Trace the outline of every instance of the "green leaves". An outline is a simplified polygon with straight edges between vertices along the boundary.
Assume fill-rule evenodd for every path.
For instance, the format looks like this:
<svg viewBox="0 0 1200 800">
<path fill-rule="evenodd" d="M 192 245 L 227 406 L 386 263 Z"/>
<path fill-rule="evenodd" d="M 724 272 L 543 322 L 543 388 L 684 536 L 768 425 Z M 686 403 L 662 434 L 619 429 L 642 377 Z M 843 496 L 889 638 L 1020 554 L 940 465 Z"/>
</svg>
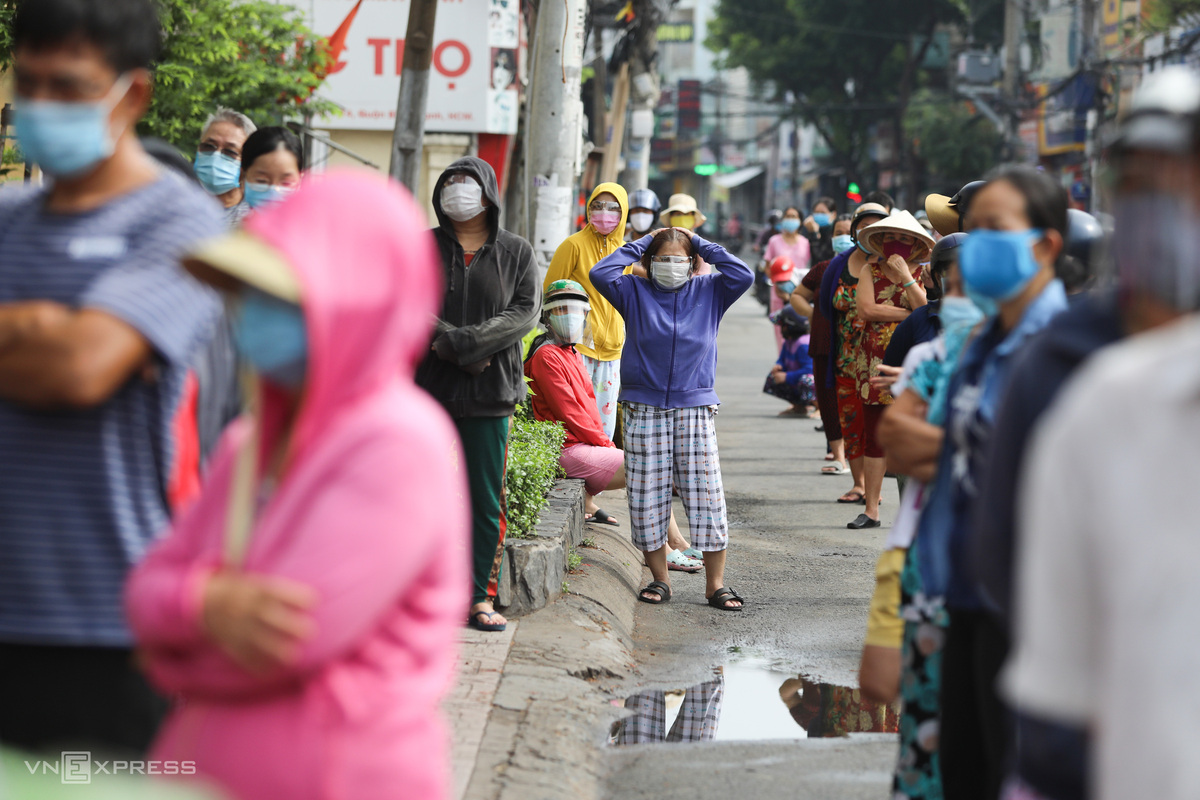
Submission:
<svg viewBox="0 0 1200 800">
<path fill-rule="evenodd" d="M 546 503 L 547 494 L 561 474 L 558 460 L 566 434 L 560 423 L 540 422 L 529 417 L 527 409 L 523 406 L 518 408 L 510 427 L 505 488 L 505 497 L 508 527 L 507 534 L 519 537 L 529 536 L 538 523 L 539 515 Z"/>
<path fill-rule="evenodd" d="M 923 160 L 929 172 L 929 184 L 948 192 L 986 173 L 998 160 L 1003 138 L 992 123 L 978 113 L 973 113 L 966 102 L 932 90 L 919 90 L 914 96 L 904 120 L 905 133 L 917 157 Z"/>
<path fill-rule="evenodd" d="M 323 57 L 317 37 L 303 25 L 295 9 L 261 0 L 159 0 L 166 37 L 163 55 L 156 73 L 156 93 L 150 111 L 140 126 L 141 132 L 168 140 L 188 153 L 193 149 L 205 118 L 218 106 L 226 106 L 245 113 L 259 126 L 277 124 L 310 111 L 315 114 L 333 112 L 332 103 L 309 99 L 322 80 Z"/>
<path fill-rule="evenodd" d="M 773 86 L 778 97 L 790 90 L 797 99 L 796 111 L 801 118 L 817 127 L 844 166 L 852 173 L 869 169 L 867 130 L 880 121 L 895 119 L 906 99 L 905 93 L 920 82 L 904 85 L 906 65 L 916 58 L 915 37 L 926 35 L 933 24 L 964 26 L 973 8 L 976 39 L 986 36 L 979 21 L 981 11 L 997 0 L 930 0 L 924 3 L 896 0 L 719 0 L 716 17 L 709 25 L 708 47 L 724 54 L 727 67 L 746 67 L 755 83 Z"/>
</svg>

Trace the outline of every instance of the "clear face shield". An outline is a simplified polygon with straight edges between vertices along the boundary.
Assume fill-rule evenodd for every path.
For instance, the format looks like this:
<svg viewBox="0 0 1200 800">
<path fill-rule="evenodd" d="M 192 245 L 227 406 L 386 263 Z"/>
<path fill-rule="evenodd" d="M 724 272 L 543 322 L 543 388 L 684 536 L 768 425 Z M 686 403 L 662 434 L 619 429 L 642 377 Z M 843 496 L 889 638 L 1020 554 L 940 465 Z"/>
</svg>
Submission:
<svg viewBox="0 0 1200 800">
<path fill-rule="evenodd" d="M 586 300 L 574 298 L 563 298 L 546 303 L 543 310 L 543 324 L 555 342 L 561 345 L 581 345 L 592 348 L 593 340 L 589 318 L 590 306 Z"/>
</svg>

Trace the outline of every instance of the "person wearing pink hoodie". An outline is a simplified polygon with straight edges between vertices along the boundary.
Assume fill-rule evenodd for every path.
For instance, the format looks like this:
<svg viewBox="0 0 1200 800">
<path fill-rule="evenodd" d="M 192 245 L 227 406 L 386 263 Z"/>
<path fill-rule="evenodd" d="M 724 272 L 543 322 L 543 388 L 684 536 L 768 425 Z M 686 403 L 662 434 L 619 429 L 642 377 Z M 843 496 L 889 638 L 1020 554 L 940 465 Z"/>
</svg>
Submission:
<svg viewBox="0 0 1200 800">
<path fill-rule="evenodd" d="M 441 295 L 441 268 L 434 242 L 416 202 L 397 185 L 366 173 L 335 171 L 307 182 L 286 200 L 249 218 L 243 230 L 203 246 L 184 260 L 190 272 L 222 290 L 231 304 L 237 348 L 256 373 L 257 411 L 233 422 L 217 448 L 201 496 L 132 573 L 126 587 L 126 611 L 150 680 L 177 701 L 152 750 L 151 759 L 194 761 L 198 778 L 241 800 L 445 798 L 449 795 L 448 740 L 437 708 L 454 670 L 456 635 L 467 600 L 469 523 L 459 441 L 449 416 L 413 380 L 416 365 L 427 350 Z"/>
</svg>

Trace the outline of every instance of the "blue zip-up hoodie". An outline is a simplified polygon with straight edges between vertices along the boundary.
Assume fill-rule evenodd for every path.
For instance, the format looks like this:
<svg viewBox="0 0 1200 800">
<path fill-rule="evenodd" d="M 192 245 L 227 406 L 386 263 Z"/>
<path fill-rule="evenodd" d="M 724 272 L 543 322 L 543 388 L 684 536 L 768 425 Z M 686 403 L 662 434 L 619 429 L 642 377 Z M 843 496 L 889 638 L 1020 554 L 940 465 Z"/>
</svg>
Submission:
<svg viewBox="0 0 1200 800">
<path fill-rule="evenodd" d="M 677 291 L 662 290 L 650 280 L 624 273 L 625 268 L 639 261 L 652 240 L 651 234 L 629 243 L 594 265 L 590 273 L 592 284 L 624 318 L 627 338 L 621 355 L 621 400 L 665 408 L 684 408 L 719 404 L 714 387 L 717 352 L 717 330 L 724 313 L 753 284 L 753 271 L 719 245 L 692 235 L 693 252 L 720 272 L 694 276 Z"/>
</svg>

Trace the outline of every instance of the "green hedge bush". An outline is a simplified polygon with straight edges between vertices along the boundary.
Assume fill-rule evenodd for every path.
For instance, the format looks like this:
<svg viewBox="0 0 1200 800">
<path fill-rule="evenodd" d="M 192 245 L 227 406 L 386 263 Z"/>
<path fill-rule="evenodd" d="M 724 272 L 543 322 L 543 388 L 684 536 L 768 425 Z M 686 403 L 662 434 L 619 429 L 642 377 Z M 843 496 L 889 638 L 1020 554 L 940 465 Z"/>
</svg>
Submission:
<svg viewBox="0 0 1200 800">
<path fill-rule="evenodd" d="M 506 478 L 507 536 L 528 537 L 537 525 L 540 512 L 546 505 L 548 493 L 555 482 L 562 474 L 558 461 L 566 434 L 561 423 L 539 422 L 530 417 L 526 406 L 519 406 L 513 418 L 509 436 Z"/>
</svg>

